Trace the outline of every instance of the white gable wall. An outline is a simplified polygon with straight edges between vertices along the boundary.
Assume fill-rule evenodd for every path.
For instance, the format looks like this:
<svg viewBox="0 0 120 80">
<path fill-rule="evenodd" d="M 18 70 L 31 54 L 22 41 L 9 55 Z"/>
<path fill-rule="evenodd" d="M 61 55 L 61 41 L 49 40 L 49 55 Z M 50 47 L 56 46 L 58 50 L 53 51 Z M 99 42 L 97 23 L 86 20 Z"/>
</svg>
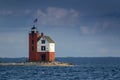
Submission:
<svg viewBox="0 0 120 80">
<path fill-rule="evenodd" d="M 37 52 L 55 52 L 55 43 L 49 43 L 43 36 L 37 43 Z M 41 46 L 45 46 L 46 48 L 46 50 L 41 50 Z M 40 41 L 45 40 L 45 44 L 40 43 L 42 42 Z"/>
<path fill-rule="evenodd" d="M 48 41 L 44 38 L 42 37 L 37 43 L 37 52 L 44 52 L 48 51 L 48 50 L 49 46 L 48 48 L 49 44 Z M 41 50 L 41 46 L 45 46 L 46 48 L 46 50 L 45 51 Z M 45 40 L 45 44 L 40 43 L 42 42 L 40 41 Z"/>
</svg>

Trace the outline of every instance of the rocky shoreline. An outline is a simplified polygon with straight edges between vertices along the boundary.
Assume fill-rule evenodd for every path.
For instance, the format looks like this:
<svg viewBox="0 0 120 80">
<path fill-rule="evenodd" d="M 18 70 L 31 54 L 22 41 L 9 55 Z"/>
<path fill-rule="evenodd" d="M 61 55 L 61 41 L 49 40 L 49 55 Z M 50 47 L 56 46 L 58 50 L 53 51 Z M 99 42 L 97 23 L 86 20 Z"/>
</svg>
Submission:
<svg viewBox="0 0 120 80">
<path fill-rule="evenodd" d="M 0 66 L 73 66 L 73 64 L 61 62 L 21 62 L 17 63 L 0 63 Z"/>
</svg>

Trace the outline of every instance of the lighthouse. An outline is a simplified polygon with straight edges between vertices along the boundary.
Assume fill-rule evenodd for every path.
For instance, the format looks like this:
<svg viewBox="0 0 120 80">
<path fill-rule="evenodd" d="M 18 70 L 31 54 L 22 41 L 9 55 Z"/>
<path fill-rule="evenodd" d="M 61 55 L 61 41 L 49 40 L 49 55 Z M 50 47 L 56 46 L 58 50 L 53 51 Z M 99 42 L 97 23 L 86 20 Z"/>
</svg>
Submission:
<svg viewBox="0 0 120 80">
<path fill-rule="evenodd" d="M 55 43 L 50 36 L 44 35 L 44 33 L 39 33 L 39 31 L 38 31 L 36 26 L 34 25 L 31 29 L 30 33 L 29 34 L 29 61 L 32 62 L 54 62 L 55 56 Z"/>
</svg>

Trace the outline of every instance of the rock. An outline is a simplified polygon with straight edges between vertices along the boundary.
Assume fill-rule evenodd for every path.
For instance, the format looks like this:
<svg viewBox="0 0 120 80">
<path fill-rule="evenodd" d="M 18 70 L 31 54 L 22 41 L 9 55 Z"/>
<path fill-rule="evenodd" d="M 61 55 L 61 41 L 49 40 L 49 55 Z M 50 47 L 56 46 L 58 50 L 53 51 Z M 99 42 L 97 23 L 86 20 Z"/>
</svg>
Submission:
<svg viewBox="0 0 120 80">
<path fill-rule="evenodd" d="M 60 62 L 23 62 L 19 63 L 0 63 L 0 66 L 10 66 L 8 65 L 13 66 L 35 66 L 33 65 L 40 66 L 73 66 L 73 64 Z"/>
</svg>

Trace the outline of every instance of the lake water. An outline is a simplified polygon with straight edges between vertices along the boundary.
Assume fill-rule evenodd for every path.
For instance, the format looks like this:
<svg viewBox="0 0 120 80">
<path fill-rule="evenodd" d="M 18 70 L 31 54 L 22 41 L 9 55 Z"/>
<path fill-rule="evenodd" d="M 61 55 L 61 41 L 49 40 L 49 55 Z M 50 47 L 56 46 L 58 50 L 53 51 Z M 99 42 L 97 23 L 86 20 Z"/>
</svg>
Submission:
<svg viewBox="0 0 120 80">
<path fill-rule="evenodd" d="M 74 66 L 64 67 L 49 67 L 33 66 L 0 66 L 0 80 L 120 80 L 120 58 L 79 58 L 74 58 L 70 57 L 72 58 L 57 58 L 58 61 L 67 62 L 69 62 L 77 65 Z M 12 59 L 16 61 L 18 60 L 16 59 Z M 11 60 L 9 59 L 7 60 L 9 60 L 8 62 Z M 1 58 L 0 60 L 2 60 Z M 21 60 L 23 60 L 22 58 Z"/>
</svg>

